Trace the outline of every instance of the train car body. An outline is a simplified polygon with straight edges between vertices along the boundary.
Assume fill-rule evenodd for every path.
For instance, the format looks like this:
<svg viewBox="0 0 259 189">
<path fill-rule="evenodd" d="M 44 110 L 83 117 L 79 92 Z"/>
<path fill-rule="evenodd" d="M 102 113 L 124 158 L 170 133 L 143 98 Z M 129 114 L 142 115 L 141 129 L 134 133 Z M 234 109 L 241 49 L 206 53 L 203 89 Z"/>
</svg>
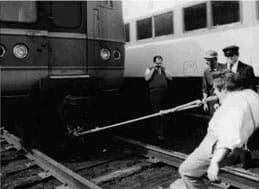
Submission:
<svg viewBox="0 0 259 189">
<path fill-rule="evenodd" d="M 1 89 L 2 95 L 11 95 L 19 93 L 24 93 L 36 90 L 41 87 L 42 81 L 44 79 L 60 80 L 65 79 L 83 79 L 88 80 L 94 78 L 98 78 L 103 83 L 97 86 L 105 88 L 116 88 L 121 84 L 124 67 L 124 30 L 123 26 L 121 2 L 113 1 L 54 1 L 50 2 L 26 1 L 16 1 L 12 2 L 4 1 L 0 1 L 0 21 L 1 27 L 0 31 L 1 65 Z"/>
<path fill-rule="evenodd" d="M 164 64 L 176 79 L 201 78 L 206 67 L 205 62 L 203 58 L 205 51 L 212 49 L 218 51 L 219 57 L 218 59 L 220 63 L 225 63 L 225 59 L 222 50 L 225 46 L 236 45 L 240 46 L 240 60 L 253 66 L 257 79 L 259 76 L 259 55 L 257 51 L 259 42 L 258 31 L 259 33 L 259 3 L 256 1 L 194 1 L 167 8 L 163 10 L 152 12 L 147 15 L 132 19 L 125 20 L 128 40 L 126 47 L 125 77 L 143 77 L 144 70 L 152 64 L 152 58 L 156 55 L 161 55 L 164 59 Z"/>
<path fill-rule="evenodd" d="M 132 103 L 128 105 L 131 113 L 135 110 L 136 114 L 140 114 L 147 115 L 150 111 L 150 105 L 148 92 L 149 92 L 144 76 L 145 69 L 153 65 L 153 57 L 160 54 L 163 58 L 163 64 L 173 75 L 172 81 L 168 81 L 168 87 L 167 96 L 164 109 L 170 108 L 198 99 L 202 99 L 202 79 L 204 71 L 207 67 L 206 63 L 203 57 L 207 50 L 216 50 L 219 56 L 218 61 L 224 64 L 226 60 L 222 51 L 226 46 L 235 45 L 239 46 L 240 60 L 252 66 L 255 72 L 257 89 L 259 93 L 259 55 L 258 51 L 259 37 L 259 1 L 207 1 L 184 1 L 176 5 L 174 1 L 168 1 L 162 6 L 163 2 L 154 1 L 146 6 L 148 11 L 142 16 L 125 19 L 126 40 L 125 79 L 128 89 L 128 96 L 135 99 Z M 186 137 L 192 137 L 190 133 L 195 130 L 195 132 L 206 131 L 207 127 L 207 122 L 210 117 L 202 108 L 197 108 L 168 116 L 168 121 L 164 133 L 168 134 L 170 139 L 179 135 Z M 156 3 L 162 10 L 153 10 L 152 7 L 156 7 Z M 142 107 L 137 109 L 136 113 L 136 107 Z"/>
<path fill-rule="evenodd" d="M 1 124 L 22 138 L 33 138 L 40 139 L 46 144 L 45 136 L 55 140 L 64 131 L 78 126 L 88 128 L 95 127 L 99 122 L 110 118 L 115 109 L 113 104 L 123 79 L 124 67 L 124 52 L 125 34 L 122 13 L 122 3 L 118 1 L 0 1 L 0 50 L 1 72 L 1 83 L 2 117 Z"/>
<path fill-rule="evenodd" d="M 172 1 L 163 2 L 153 1 L 151 7 L 159 7 L 162 9 L 152 10 L 147 4 L 147 11 L 143 10 L 142 12 L 147 12 L 142 16 L 125 18 L 126 43 L 125 72 L 125 85 L 129 88 L 126 93 L 128 97 L 136 99 L 132 103 L 128 104 L 130 111 L 136 114 L 147 115 L 150 111 L 149 92 L 147 84 L 144 79 L 144 73 L 147 67 L 152 66 L 154 56 L 159 55 L 163 57 L 163 64 L 173 75 L 172 81 L 168 81 L 168 87 L 166 103 L 164 108 L 170 108 L 197 99 L 202 99 L 202 81 L 203 73 L 207 66 L 203 57 L 207 50 L 216 50 L 219 55 L 218 59 L 221 64 L 227 62 L 222 51 L 224 47 L 237 44 L 240 48 L 240 60 L 248 64 L 253 66 L 256 77 L 256 84 L 258 89 L 259 81 L 259 56 L 258 52 L 259 36 L 259 5 L 258 1 L 195 1 L 183 2 L 176 4 Z M 207 117 L 206 113 L 201 108 L 193 110 L 190 114 L 200 117 Z M 137 112 L 135 107 L 142 107 L 137 109 Z"/>
</svg>

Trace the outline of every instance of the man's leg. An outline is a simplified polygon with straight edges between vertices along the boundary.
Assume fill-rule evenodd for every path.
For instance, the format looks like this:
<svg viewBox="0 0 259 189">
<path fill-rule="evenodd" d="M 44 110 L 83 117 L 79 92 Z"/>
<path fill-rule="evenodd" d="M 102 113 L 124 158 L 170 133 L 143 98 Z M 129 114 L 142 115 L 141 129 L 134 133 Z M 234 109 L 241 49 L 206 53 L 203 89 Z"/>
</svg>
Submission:
<svg viewBox="0 0 259 189">
<path fill-rule="evenodd" d="M 159 112 L 162 108 L 162 102 L 163 94 L 163 90 L 159 89 L 157 89 L 150 92 L 151 106 L 152 104 L 153 113 L 155 113 Z M 153 126 L 155 133 L 156 137 L 159 141 L 164 140 L 163 126 L 163 122 L 162 117 L 157 117 L 153 119 L 153 123 L 154 127 Z"/>
<path fill-rule="evenodd" d="M 216 139 L 212 136 L 208 134 L 207 134 L 199 146 L 195 150 L 195 151 L 191 153 L 185 161 L 180 165 L 179 169 L 179 173 L 187 189 L 206 189 L 207 187 L 203 181 L 204 176 L 205 176 L 212 157 L 213 149 L 214 146 L 216 142 Z"/>
</svg>

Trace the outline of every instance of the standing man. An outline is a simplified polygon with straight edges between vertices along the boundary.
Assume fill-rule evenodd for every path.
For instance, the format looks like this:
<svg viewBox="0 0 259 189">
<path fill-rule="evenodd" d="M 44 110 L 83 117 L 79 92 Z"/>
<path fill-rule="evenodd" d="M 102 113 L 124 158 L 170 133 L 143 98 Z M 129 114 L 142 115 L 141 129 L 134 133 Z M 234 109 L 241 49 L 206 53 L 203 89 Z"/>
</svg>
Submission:
<svg viewBox="0 0 259 189">
<path fill-rule="evenodd" d="M 171 184 L 170 189 L 186 188 L 189 189 L 203 189 L 208 188 L 204 182 L 203 179 L 206 174 L 211 181 L 218 181 L 218 176 L 219 168 L 227 164 L 231 158 L 239 156 L 231 156 L 231 152 L 235 152 L 235 149 L 240 148 L 246 144 L 248 139 L 259 126 L 259 95 L 250 89 L 241 90 L 242 86 L 240 82 L 240 78 L 236 73 L 230 72 L 216 74 L 215 76 L 214 83 L 215 93 L 219 98 L 221 105 L 216 111 L 210 121 L 206 136 L 200 144 L 179 167 L 179 171 L 181 178 L 177 183 Z"/>
<path fill-rule="evenodd" d="M 214 106 L 217 102 L 217 100 L 213 101 L 206 102 L 206 99 L 210 96 L 215 96 L 214 90 L 213 87 L 213 79 L 212 77 L 213 73 L 217 72 L 224 69 L 224 65 L 219 63 L 218 64 L 217 57 L 218 55 L 216 51 L 212 50 L 209 50 L 205 52 L 204 58 L 208 67 L 204 72 L 203 74 L 202 87 L 203 99 L 204 103 L 203 108 L 205 112 L 209 111 L 209 114 L 212 116 L 214 112 L 215 111 Z"/>
<path fill-rule="evenodd" d="M 163 105 L 165 98 L 166 92 L 168 85 L 167 80 L 171 80 L 172 79 L 172 75 L 167 71 L 165 67 L 163 67 L 163 58 L 159 55 L 153 57 L 153 66 L 150 67 L 146 69 L 144 76 L 146 81 L 147 81 L 149 88 L 150 100 L 152 108 L 153 113 L 159 112 L 163 107 Z M 164 139 L 164 129 L 162 124 L 160 118 L 156 118 L 156 121 L 154 122 L 155 126 L 156 133 L 158 137 L 159 141 Z"/>
<path fill-rule="evenodd" d="M 227 69 L 228 69 L 235 73 L 239 73 L 239 75 L 241 79 L 242 84 L 244 88 L 249 88 L 254 90 L 255 91 L 256 91 L 255 82 L 255 77 L 253 67 L 244 63 L 240 61 L 239 60 L 239 47 L 234 45 L 223 48 L 223 51 L 227 61 L 226 68 Z"/>
</svg>

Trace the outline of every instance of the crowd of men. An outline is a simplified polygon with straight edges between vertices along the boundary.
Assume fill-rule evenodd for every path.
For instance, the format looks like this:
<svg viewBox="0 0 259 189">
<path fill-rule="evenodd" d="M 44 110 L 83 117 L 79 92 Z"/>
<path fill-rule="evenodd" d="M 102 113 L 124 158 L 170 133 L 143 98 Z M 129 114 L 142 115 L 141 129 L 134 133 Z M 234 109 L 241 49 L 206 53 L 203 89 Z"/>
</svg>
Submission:
<svg viewBox="0 0 259 189">
<path fill-rule="evenodd" d="M 208 188 L 207 184 L 204 180 L 204 177 L 208 177 L 210 181 L 217 181 L 220 167 L 236 163 L 240 157 L 242 149 L 246 150 L 249 137 L 252 135 L 259 126 L 259 95 L 256 93 L 255 78 L 253 67 L 240 61 L 239 58 L 239 46 L 228 46 L 223 49 L 224 57 L 225 55 L 227 64 L 220 64 L 217 59 L 218 53 L 212 49 L 206 52 L 204 58 L 208 66 L 204 72 L 202 84 L 203 102 L 203 107 L 204 111 L 209 111 L 211 118 L 208 125 L 207 133 L 200 144 L 179 167 L 180 179 L 170 185 L 170 189 L 179 189 L 183 188 L 192 189 L 203 189 Z M 162 109 L 161 102 L 164 97 L 165 90 L 167 86 L 167 79 L 172 79 L 171 74 L 161 65 L 163 60 L 161 56 L 154 56 L 154 66 L 146 69 L 145 78 L 148 83 L 150 90 L 150 96 L 151 102 L 156 112 Z"/>
</svg>

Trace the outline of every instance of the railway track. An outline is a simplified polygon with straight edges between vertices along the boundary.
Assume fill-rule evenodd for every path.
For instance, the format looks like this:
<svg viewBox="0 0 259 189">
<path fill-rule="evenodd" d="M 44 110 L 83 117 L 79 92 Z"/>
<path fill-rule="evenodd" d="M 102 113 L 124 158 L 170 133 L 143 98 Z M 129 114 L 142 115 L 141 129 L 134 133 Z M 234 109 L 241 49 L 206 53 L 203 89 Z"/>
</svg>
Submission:
<svg viewBox="0 0 259 189">
<path fill-rule="evenodd" d="M 135 151 L 144 156 L 150 157 L 154 157 L 159 161 L 172 166 L 177 167 L 184 161 L 187 156 L 186 154 L 181 153 L 173 151 L 170 151 L 159 148 L 160 147 L 150 145 L 133 140 L 120 137 L 115 137 L 119 140 L 131 145 L 135 150 Z M 225 186 L 233 186 L 242 189 L 258 189 L 259 187 L 259 177 L 258 175 L 243 169 L 231 167 L 227 166 L 228 167 L 221 168 L 219 175 L 220 180 L 223 182 L 228 184 Z"/>
<path fill-rule="evenodd" d="M 147 189 L 152 188 L 156 189 L 162 186 L 168 186 L 172 180 L 177 179 L 177 171 L 172 167 L 142 156 L 136 155 L 124 148 L 116 147 L 114 151 L 110 150 L 104 150 L 98 154 L 77 160 L 68 159 L 58 162 L 39 151 L 34 149 L 28 152 L 20 145 L 20 139 L 4 130 L 1 137 L 1 152 L 3 169 L 1 169 L 1 188 L 74 188 L 89 188 L 93 189 L 98 188 L 142 188 Z"/>
<path fill-rule="evenodd" d="M 15 150 L 13 158 L 2 159 L 0 163 L 4 163 L 1 173 L 1 182 L 2 188 L 38 188 L 42 186 L 41 188 L 157 188 L 164 188 L 168 187 L 170 183 L 179 177 L 176 169 L 179 165 L 187 156 L 181 153 L 165 150 L 158 147 L 150 145 L 133 140 L 120 137 L 115 137 L 119 144 L 112 150 L 104 150 L 98 154 L 74 161 L 67 160 L 60 163 L 54 160 L 42 153 L 34 149 L 29 152 L 25 151 L 20 144 L 19 139 L 3 130 L 1 141 L 1 157 L 6 153 L 13 153 L 10 151 Z M 244 170 L 227 167 L 221 170 L 220 177 L 224 182 L 229 183 L 218 186 L 211 186 L 210 189 L 219 188 L 227 188 L 231 185 L 240 188 L 259 188 L 259 178 L 258 176 Z M 20 162 L 18 167 L 12 170 L 8 169 L 8 165 L 17 163 Z M 31 173 L 29 177 L 21 178 L 14 175 L 25 175 Z M 14 180 L 18 177 L 18 181 Z"/>
<path fill-rule="evenodd" d="M 4 130 L 3 129 L 1 137 L 1 159 L 6 156 L 3 161 L 0 162 L 7 165 L 1 174 L 1 182 L 2 188 L 27 188 L 40 183 L 43 183 L 52 178 L 56 179 L 51 186 L 55 186 L 57 188 L 64 185 L 67 185 L 71 188 L 86 188 L 99 189 L 101 188 L 84 178 L 79 175 L 48 156 L 37 150 L 33 148 L 31 151 L 27 151 L 21 146 L 20 139 Z M 13 166 L 13 170 L 8 169 L 10 162 L 12 162 Z M 22 175 L 19 175 L 20 173 L 29 175 L 26 177 L 22 177 Z M 20 167 L 14 166 L 16 164 L 20 164 Z M 3 146 L 2 143 L 7 143 Z M 18 177 L 13 176 L 18 174 Z M 16 178 L 17 182 L 16 183 L 14 179 Z M 9 153 L 8 156 L 4 154 Z M 10 182 L 6 182 L 7 179 Z M 14 182 L 15 184 L 11 183 Z"/>
</svg>

